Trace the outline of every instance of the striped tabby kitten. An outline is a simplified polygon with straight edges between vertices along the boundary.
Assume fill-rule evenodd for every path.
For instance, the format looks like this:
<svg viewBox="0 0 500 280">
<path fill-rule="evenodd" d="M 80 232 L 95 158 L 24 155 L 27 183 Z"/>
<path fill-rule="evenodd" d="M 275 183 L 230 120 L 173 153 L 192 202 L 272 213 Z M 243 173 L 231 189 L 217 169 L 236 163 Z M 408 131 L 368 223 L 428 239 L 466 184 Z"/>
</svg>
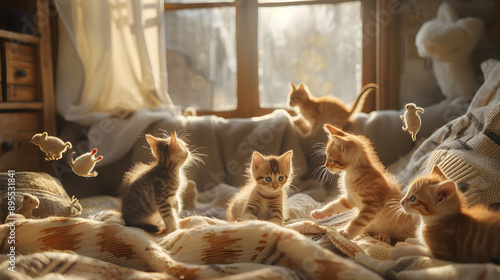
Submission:
<svg viewBox="0 0 500 280">
<path fill-rule="evenodd" d="M 391 257 L 395 258 L 410 255 L 422 255 L 450 261 L 466 263 L 492 262 L 500 265 L 500 212 L 491 210 L 485 206 L 479 205 L 468 207 L 464 195 L 457 188 L 454 182 L 446 178 L 438 167 L 434 166 L 432 173 L 418 178 L 412 182 L 406 195 L 400 202 L 407 213 L 422 216 L 421 234 L 420 239 L 428 246 L 398 247 L 391 250 Z"/>
<path fill-rule="evenodd" d="M 291 150 L 280 156 L 264 156 L 258 152 L 253 153 L 252 160 L 249 169 L 250 178 L 248 182 L 231 200 L 228 205 L 227 212 L 227 220 L 232 221 L 263 220 L 275 223 L 282 226 L 287 217 L 287 211 L 285 203 L 289 187 L 293 177 L 292 158 L 293 153 Z"/>
<path fill-rule="evenodd" d="M 309 126 L 304 127 L 303 120 L 301 119 L 296 120 L 295 123 L 298 127 L 300 132 L 306 136 L 314 136 L 321 130 L 321 126 L 325 123 L 330 123 L 339 127 L 344 127 L 347 123 L 352 114 L 360 110 L 363 105 L 363 101 L 366 95 L 376 88 L 376 84 L 369 84 L 365 86 L 357 96 L 351 108 L 350 108 L 341 100 L 333 96 L 314 97 L 305 84 L 301 83 L 297 86 L 290 82 L 289 103 L 290 107 L 298 106 L 300 112 L 303 117 L 309 124 Z"/>
<path fill-rule="evenodd" d="M 149 232 L 154 233 L 160 231 L 159 227 L 151 223 L 151 219 L 154 215 L 159 213 L 164 222 L 166 228 L 166 232 L 170 233 L 178 229 L 178 221 L 177 214 L 182 210 L 182 203 L 180 196 L 186 185 L 186 181 L 183 174 L 183 170 L 191 158 L 191 154 L 186 145 L 174 132 L 170 137 L 162 138 L 157 138 L 150 135 L 146 135 L 146 139 L 151 148 L 152 153 L 156 160 L 149 164 L 138 163 L 129 171 L 125 174 L 123 184 L 124 188 L 121 197 L 121 208 L 123 220 L 127 226 L 133 226 L 141 228 Z"/>
<path fill-rule="evenodd" d="M 399 202 L 403 195 L 397 182 L 384 168 L 374 151 L 369 140 L 363 136 L 346 133 L 332 125 L 326 124 L 323 129 L 330 135 L 326 147 L 326 168 L 332 173 L 343 171 L 343 194 L 336 200 L 317 210 L 311 211 L 311 216 L 315 219 L 320 219 L 349 210 L 355 207 L 359 209 L 359 213 L 340 233 L 350 240 L 362 233 L 366 233 L 378 239 L 388 243 L 413 237 L 415 233 L 415 222 L 412 217 L 400 211 Z"/>
</svg>

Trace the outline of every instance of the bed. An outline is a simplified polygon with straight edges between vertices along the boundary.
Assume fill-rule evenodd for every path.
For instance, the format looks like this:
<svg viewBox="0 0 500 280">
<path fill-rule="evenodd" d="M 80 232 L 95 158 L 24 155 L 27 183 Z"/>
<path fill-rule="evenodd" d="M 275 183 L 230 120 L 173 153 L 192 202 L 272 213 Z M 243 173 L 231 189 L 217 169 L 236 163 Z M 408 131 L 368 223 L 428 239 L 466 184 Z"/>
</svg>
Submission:
<svg viewBox="0 0 500 280">
<path fill-rule="evenodd" d="M 260 118 L 227 120 L 215 117 L 178 117 L 154 122 L 144 133 L 159 133 L 161 129 L 187 132 L 191 147 L 203 147 L 205 166 L 189 168 L 190 190 L 184 197 L 186 207 L 181 214 L 181 229 L 169 234 L 149 234 L 140 229 L 124 226 L 119 213 L 119 200 L 113 195 L 93 195 L 76 200 L 69 197 L 76 192 L 70 180 L 62 181 L 41 173 L 17 174 L 17 195 L 24 191 L 32 192 L 40 197 L 40 209 L 35 209 L 32 220 L 18 215 L 8 216 L 6 224 L 0 225 L 1 249 L 0 277 L 7 279 L 136 279 L 423 279 L 500 279 L 500 266 L 493 264 L 459 264 L 426 257 L 411 256 L 394 260 L 388 259 L 391 245 L 366 236 L 350 241 L 342 237 L 337 230 L 343 226 L 356 214 L 354 210 L 315 222 L 308 214 L 337 195 L 336 176 L 328 182 L 318 183 L 313 174 L 324 159 L 312 156 L 317 148 L 314 144 L 327 141 L 324 135 L 304 140 L 297 135 L 293 123 L 293 117 L 282 109 Z M 427 173 L 434 164 L 440 166 L 445 174 L 455 180 L 471 205 L 481 203 L 500 210 L 500 91 L 500 61 L 488 60 L 482 64 L 485 82 L 478 90 L 466 113 L 442 126 L 420 142 L 410 151 L 393 162 L 389 168 L 405 187 L 416 176 Z M 229 223 L 224 220 L 226 203 L 245 181 L 244 172 L 252 151 L 278 154 L 290 149 L 294 150 L 294 163 L 297 179 L 287 201 L 291 216 L 283 227 L 265 222 Z M 140 138 L 128 154 L 132 162 L 151 160 L 144 139 Z M 4 172 L 2 179 L 2 214 L 7 213 L 5 176 Z M 87 179 L 81 184 L 92 185 L 92 179 Z"/>
</svg>

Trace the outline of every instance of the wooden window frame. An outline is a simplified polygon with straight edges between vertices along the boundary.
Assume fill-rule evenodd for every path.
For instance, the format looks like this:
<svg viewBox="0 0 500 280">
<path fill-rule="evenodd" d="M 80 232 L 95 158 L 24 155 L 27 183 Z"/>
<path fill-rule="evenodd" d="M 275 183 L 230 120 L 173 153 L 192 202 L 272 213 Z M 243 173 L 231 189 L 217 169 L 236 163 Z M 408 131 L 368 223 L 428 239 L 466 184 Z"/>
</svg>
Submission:
<svg viewBox="0 0 500 280">
<path fill-rule="evenodd" d="M 363 111 L 367 112 L 378 109 L 397 109 L 399 102 L 398 98 L 399 78 L 399 12 L 401 5 L 400 0 L 361 0 L 362 10 L 362 42 L 363 46 L 362 53 L 362 86 L 371 83 L 378 83 L 379 89 L 376 96 L 370 96 L 366 101 Z M 258 0 L 237 0 L 232 2 L 190 3 L 164 3 L 165 11 L 227 7 L 235 7 L 236 11 L 237 96 L 237 106 L 236 110 L 220 111 L 199 111 L 198 115 L 215 115 L 227 118 L 239 118 L 259 116 L 273 112 L 275 108 L 260 108 L 258 65 L 258 9 L 264 7 L 274 7 L 325 4 L 334 4 L 353 1 L 354 0 L 327 0 L 293 1 L 270 3 L 258 3 Z"/>
</svg>

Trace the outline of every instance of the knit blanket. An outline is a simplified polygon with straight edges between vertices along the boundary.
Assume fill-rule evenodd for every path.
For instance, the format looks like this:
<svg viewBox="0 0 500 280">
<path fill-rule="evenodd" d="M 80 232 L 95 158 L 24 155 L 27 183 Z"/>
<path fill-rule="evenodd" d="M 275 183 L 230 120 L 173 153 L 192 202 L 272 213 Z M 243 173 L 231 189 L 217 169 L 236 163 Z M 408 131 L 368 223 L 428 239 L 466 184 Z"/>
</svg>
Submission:
<svg viewBox="0 0 500 280">
<path fill-rule="evenodd" d="M 211 135 L 201 130 L 189 129 L 192 138 L 213 141 L 202 146 L 215 147 L 205 152 L 212 161 L 206 161 L 206 168 L 190 170 L 190 191 L 183 196 L 186 208 L 181 214 L 180 229 L 168 235 L 147 233 L 140 229 L 124 226 L 119 214 L 119 199 L 109 196 L 96 196 L 82 199 L 78 202 L 61 192 L 49 192 L 44 200 L 63 203 L 65 216 L 44 216 L 29 220 L 17 214 L 7 216 L 7 222 L 0 225 L 0 279 L 431 279 L 500 279 L 500 266 L 492 264 L 459 264 L 426 257 L 406 257 L 391 261 L 388 256 L 392 245 L 361 235 L 350 242 L 337 232 L 357 213 L 353 210 L 320 220 L 313 220 L 308 213 L 328 202 L 326 186 L 318 194 L 318 183 L 305 180 L 323 159 L 310 157 L 314 143 L 326 141 L 322 139 L 309 139 L 307 143 L 297 141 L 290 116 L 285 111 L 278 111 L 265 117 L 253 119 L 251 124 L 246 120 L 235 120 L 230 124 L 219 118 L 208 118 L 218 130 Z M 428 172 L 436 163 L 446 175 L 456 181 L 471 205 L 480 203 L 494 207 L 500 206 L 500 105 L 489 100 L 496 100 L 500 74 L 500 65 L 495 61 L 494 72 L 482 88 L 487 94 L 472 102 L 481 106 L 450 122 L 435 132 L 416 149 L 411 157 L 402 157 L 398 165 L 406 167 L 395 174 L 404 187 L 415 177 Z M 224 220 L 226 203 L 244 181 L 241 175 L 251 151 L 265 146 L 268 152 L 277 154 L 293 147 L 303 147 L 294 153 L 299 181 L 287 201 L 289 219 L 284 226 L 261 221 L 230 223 Z M 138 158 L 144 154 L 143 142 L 132 151 Z M 163 123 L 150 126 L 149 133 L 165 127 Z M 174 126 L 186 127 L 186 123 L 173 120 Z M 201 119 L 194 118 L 189 124 L 194 128 Z M 44 213 L 61 209 L 55 206 L 44 209 Z M 60 195 L 56 200 L 52 194 Z"/>
<path fill-rule="evenodd" d="M 500 275 L 500 266 L 491 264 L 459 264 L 423 257 L 408 257 L 389 261 L 388 256 L 391 245 L 364 235 L 349 242 L 336 231 L 347 223 L 356 213 L 352 211 L 314 222 L 309 215 L 311 210 L 321 207 L 321 203 L 303 192 L 289 197 L 287 203 L 290 210 L 290 218 L 283 227 L 268 222 L 256 221 L 241 223 L 229 223 L 216 217 L 224 212 L 225 204 L 230 195 L 219 195 L 236 192 L 236 187 L 222 183 L 193 197 L 192 208 L 182 212 L 181 229 L 170 234 L 149 234 L 140 229 L 124 226 L 119 213 L 119 199 L 109 196 L 85 198 L 80 201 L 83 211 L 76 217 L 49 217 L 41 219 L 27 219 L 15 214 L 8 217 L 8 223 L 0 225 L 1 251 L 0 277 L 7 279 L 58 279 L 63 276 L 78 279 L 326 279 L 498 279 Z M 414 154 L 407 169 L 399 174 L 401 178 L 408 180 L 421 173 L 426 173 L 429 166 L 437 164 L 451 177 L 457 181 L 471 203 L 484 203 L 496 206 L 500 201 L 496 168 L 500 167 L 500 105 L 477 109 L 451 122 L 431 136 Z M 470 174 L 470 169 L 477 171 Z"/>
</svg>

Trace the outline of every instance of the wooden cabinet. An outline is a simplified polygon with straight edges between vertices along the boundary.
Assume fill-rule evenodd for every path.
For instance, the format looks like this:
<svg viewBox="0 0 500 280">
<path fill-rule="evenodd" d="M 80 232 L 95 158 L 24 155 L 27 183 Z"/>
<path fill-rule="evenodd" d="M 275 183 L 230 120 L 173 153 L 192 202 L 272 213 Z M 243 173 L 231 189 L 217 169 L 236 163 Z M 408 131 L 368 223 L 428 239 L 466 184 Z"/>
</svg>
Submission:
<svg viewBox="0 0 500 280">
<path fill-rule="evenodd" d="M 37 146 L 30 143 L 31 138 L 34 134 L 46 131 L 51 135 L 56 135 L 51 37 L 50 30 L 50 17 L 54 15 L 55 10 L 49 6 L 49 0 L 18 0 L 14 1 L 0 1 L 0 142 L 0 173 L 8 170 L 25 171 L 37 171 L 42 170 L 43 162 L 43 155 Z"/>
</svg>

